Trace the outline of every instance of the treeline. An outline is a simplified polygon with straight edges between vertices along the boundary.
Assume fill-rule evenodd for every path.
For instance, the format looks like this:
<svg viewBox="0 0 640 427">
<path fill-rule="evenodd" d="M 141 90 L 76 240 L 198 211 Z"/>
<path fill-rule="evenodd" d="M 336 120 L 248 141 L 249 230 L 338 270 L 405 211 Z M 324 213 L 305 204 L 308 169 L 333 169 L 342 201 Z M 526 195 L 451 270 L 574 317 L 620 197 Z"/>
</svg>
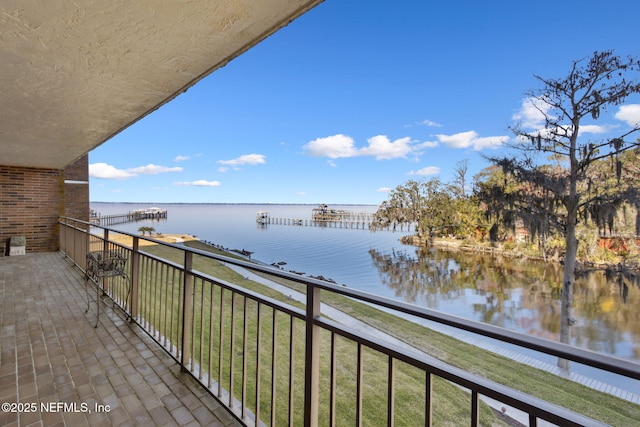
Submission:
<svg viewBox="0 0 640 427">
<path fill-rule="evenodd" d="M 382 203 L 375 214 L 370 228 L 374 231 L 411 225 L 416 233 L 408 241 L 428 244 L 438 238 L 456 239 L 467 245 L 493 246 L 525 255 L 556 258 L 562 257 L 565 247 L 560 224 L 553 224 L 554 219 L 562 217 L 563 203 L 555 195 L 518 180 L 513 172 L 495 163 L 468 180 L 467 175 L 467 160 L 456 164 L 453 182 L 444 182 L 437 178 L 426 180 L 410 180 L 391 191 L 387 200 Z M 592 203 L 580 212 L 577 237 L 579 241 L 579 258 L 584 261 L 640 260 L 636 239 L 640 234 L 640 148 L 623 152 L 617 159 L 607 158 L 595 162 L 579 191 L 591 195 Z M 546 164 L 547 173 L 555 167 Z M 562 169 L 560 165 L 556 165 L 559 174 Z"/>
<path fill-rule="evenodd" d="M 543 255 L 563 256 L 560 334 L 561 343 L 569 343 L 573 324 L 572 303 L 577 260 L 600 260 L 598 233 L 618 231 L 616 219 L 630 207 L 636 208 L 635 235 L 639 234 L 637 215 L 639 204 L 637 175 L 639 141 L 629 137 L 640 131 L 640 123 L 625 115 L 624 126 L 595 125 L 602 113 L 615 106 L 621 112 L 628 97 L 640 94 L 640 59 L 631 56 L 623 57 L 609 51 L 595 52 L 592 56 L 573 61 L 566 77 L 546 78 L 534 75 L 541 86 L 527 93 L 527 101 L 537 118 L 514 124 L 510 129 L 515 135 L 511 153 L 502 157 L 487 157 L 493 165 L 477 177 L 472 194 L 467 199 L 464 184 L 455 192 L 456 185 L 445 185 L 436 180 L 425 182 L 411 181 L 395 190 L 377 212 L 376 220 L 381 224 L 394 225 L 398 222 L 415 222 L 418 236 L 430 240 L 437 234 L 469 238 L 471 228 L 476 235 L 471 237 L 482 241 L 487 238 L 491 243 L 516 245 L 520 236 L 517 230 L 523 230 L 523 241 Z M 624 243 L 617 253 L 625 263 L 630 258 L 638 259 L 636 238 Z M 467 170 L 464 162 L 456 171 L 457 183 Z M 597 134 L 606 129 L 611 136 L 590 138 L 591 133 Z M 568 362 L 562 361 L 560 368 L 568 369 Z"/>
</svg>

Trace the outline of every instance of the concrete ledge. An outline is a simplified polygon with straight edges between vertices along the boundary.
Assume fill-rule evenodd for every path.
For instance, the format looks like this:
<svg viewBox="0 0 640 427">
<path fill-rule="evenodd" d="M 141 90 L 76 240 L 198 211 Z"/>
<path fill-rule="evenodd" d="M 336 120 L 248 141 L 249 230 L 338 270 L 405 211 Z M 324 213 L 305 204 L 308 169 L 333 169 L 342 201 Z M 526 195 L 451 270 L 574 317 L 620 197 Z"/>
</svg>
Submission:
<svg viewBox="0 0 640 427">
<path fill-rule="evenodd" d="M 10 239 L 9 256 L 25 255 L 26 251 L 26 240 L 25 236 L 12 236 Z"/>
</svg>

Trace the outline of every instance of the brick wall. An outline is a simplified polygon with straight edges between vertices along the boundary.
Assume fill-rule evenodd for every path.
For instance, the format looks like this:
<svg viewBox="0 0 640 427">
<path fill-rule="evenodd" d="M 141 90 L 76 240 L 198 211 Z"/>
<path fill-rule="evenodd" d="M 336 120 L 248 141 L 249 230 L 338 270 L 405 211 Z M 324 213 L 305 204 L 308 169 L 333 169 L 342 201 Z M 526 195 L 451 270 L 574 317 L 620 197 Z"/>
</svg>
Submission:
<svg viewBox="0 0 640 427">
<path fill-rule="evenodd" d="M 12 236 L 26 236 L 26 252 L 36 252 L 57 251 L 59 247 L 59 228 L 57 221 L 61 215 L 89 221 L 88 157 L 86 155 L 62 170 L 7 166 L 0 165 L 0 256 L 5 251 Z"/>
<path fill-rule="evenodd" d="M 64 169 L 64 212 L 61 214 L 64 216 L 82 220 L 89 221 L 89 213 L 90 209 L 89 198 L 88 169 L 88 156 L 86 155 Z"/>
<path fill-rule="evenodd" d="M 59 245 L 57 220 L 64 208 L 64 192 L 62 171 L 54 169 L 45 169 L 5 166 L 0 166 L 0 248 L 8 247 L 8 242 L 11 236 L 26 236 L 26 252 L 38 252 L 58 250 Z"/>
</svg>

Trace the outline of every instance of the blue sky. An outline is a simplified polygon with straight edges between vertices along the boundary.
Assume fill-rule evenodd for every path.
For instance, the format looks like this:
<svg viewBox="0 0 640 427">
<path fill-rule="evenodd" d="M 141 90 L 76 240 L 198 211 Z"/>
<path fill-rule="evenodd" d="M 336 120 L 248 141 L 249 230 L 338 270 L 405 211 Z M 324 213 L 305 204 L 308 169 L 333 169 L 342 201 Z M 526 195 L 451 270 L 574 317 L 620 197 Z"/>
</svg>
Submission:
<svg viewBox="0 0 640 427">
<path fill-rule="evenodd" d="M 503 145 L 514 139 L 507 127 L 518 121 L 537 123 L 525 99 L 526 91 L 540 87 L 533 74 L 552 79 L 567 76 L 572 61 L 586 57 L 598 50 L 615 49 L 616 54 L 640 56 L 640 1 L 548 0 L 528 1 L 328 0 L 214 73 L 172 101 L 89 153 L 91 201 L 131 202 L 280 203 L 379 204 L 388 197 L 388 191 L 409 180 L 436 177 L 449 182 L 457 162 L 468 160 L 468 178 L 490 164 L 482 156 L 508 152 Z M 621 111 L 617 107 L 602 115 L 594 131 L 607 128 L 621 129 L 640 120 L 640 99 L 630 98 Z"/>
</svg>

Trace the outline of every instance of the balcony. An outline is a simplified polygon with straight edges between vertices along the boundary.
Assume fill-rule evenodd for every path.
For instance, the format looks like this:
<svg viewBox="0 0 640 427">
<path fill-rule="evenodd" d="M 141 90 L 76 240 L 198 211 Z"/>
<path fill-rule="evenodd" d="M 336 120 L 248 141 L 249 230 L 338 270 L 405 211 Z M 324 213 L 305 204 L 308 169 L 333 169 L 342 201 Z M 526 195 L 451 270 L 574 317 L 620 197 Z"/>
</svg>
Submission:
<svg viewBox="0 0 640 427">
<path fill-rule="evenodd" d="M 101 314 L 98 327 L 94 329 L 95 307 L 85 315 L 86 306 L 84 275 L 59 253 L 40 253 L 0 258 L 0 403 L 21 403 L 7 411 L 4 407 L 0 414 L 0 426 L 53 425 L 193 425 L 209 425 L 228 426 L 240 424 L 227 410 L 188 374 L 180 372 L 180 366 L 135 324 L 127 322 L 120 311 L 107 306 Z"/>
<path fill-rule="evenodd" d="M 58 423 L 131 424 L 290 425 L 509 425 L 626 425 L 640 418 L 640 399 L 632 393 L 606 394 L 523 364 L 493 377 L 472 364 L 465 367 L 444 356 L 438 344 L 429 352 L 411 336 L 415 323 L 406 324 L 406 335 L 401 341 L 384 332 L 386 319 L 371 326 L 353 318 L 377 308 L 381 320 L 392 313 L 433 322 L 611 372 L 633 380 L 640 379 L 638 364 L 503 330 L 237 259 L 128 234 L 66 218 L 60 221 L 61 253 L 34 254 L 0 259 L 0 293 L 3 297 L 0 372 L 0 398 L 1 402 L 86 404 L 93 412 L 74 412 L 65 407 L 56 412 L 40 407 L 34 412 L 0 413 L 0 425 L 27 425 L 40 420 L 46 425 Z M 97 251 L 116 252 L 127 261 L 127 278 L 114 277 L 85 285 L 86 254 Z M 462 357 L 468 360 L 495 359 L 498 365 L 514 363 L 474 348 Z M 517 376 L 541 385 L 542 391 L 518 390 Z M 103 304 L 98 318 L 95 299 Z M 549 403 L 552 389 L 562 388 Z M 444 342 L 454 339 L 443 335 Z"/>
</svg>

